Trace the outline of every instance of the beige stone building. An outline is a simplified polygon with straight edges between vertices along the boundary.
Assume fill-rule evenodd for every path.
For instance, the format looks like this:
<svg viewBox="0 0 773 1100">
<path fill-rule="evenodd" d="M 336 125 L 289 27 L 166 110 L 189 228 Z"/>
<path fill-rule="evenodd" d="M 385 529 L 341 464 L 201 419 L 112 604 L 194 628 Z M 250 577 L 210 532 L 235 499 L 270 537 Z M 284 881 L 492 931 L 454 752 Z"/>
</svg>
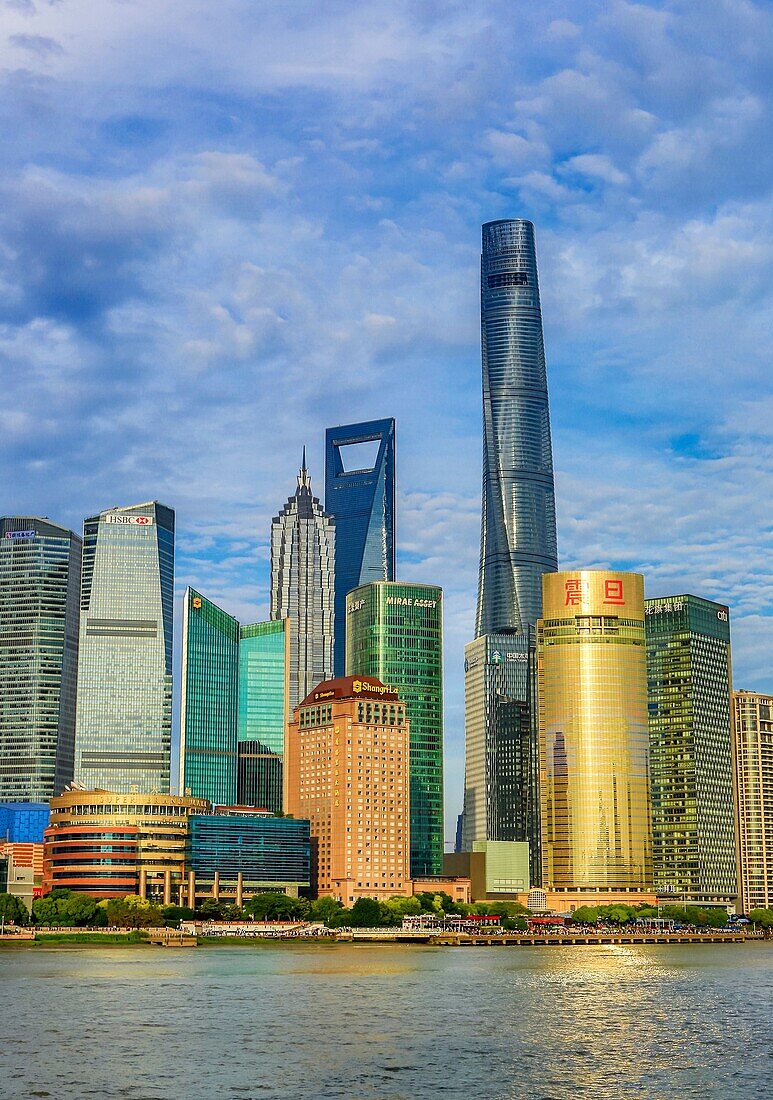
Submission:
<svg viewBox="0 0 773 1100">
<path fill-rule="evenodd" d="M 296 708 L 286 736 L 284 775 L 284 798 L 286 813 L 310 820 L 312 843 L 312 885 L 319 895 L 333 896 L 350 906 L 361 896 L 384 900 L 395 895 L 410 896 L 412 892 L 409 869 L 410 836 L 409 815 L 409 725 L 405 706 L 396 691 L 374 678 L 350 676 L 320 683 Z"/>
</svg>

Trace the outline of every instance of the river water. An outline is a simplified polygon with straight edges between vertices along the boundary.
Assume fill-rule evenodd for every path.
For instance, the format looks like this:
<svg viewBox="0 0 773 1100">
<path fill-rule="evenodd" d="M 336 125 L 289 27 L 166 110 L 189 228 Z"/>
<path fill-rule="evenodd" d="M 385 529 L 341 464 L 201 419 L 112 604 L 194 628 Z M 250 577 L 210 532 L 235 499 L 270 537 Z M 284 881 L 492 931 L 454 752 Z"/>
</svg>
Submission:
<svg viewBox="0 0 773 1100">
<path fill-rule="evenodd" d="M 202 1100 L 206 1098 L 397 1100 L 430 1097 L 536 1100 L 544 1098 L 743 1098 L 773 1094 L 773 945 L 436 948 L 416 946 L 268 944 L 183 950 L 155 948 L 13 948 L 0 950 L 1 1033 L 0 1094 L 3 1098 Z"/>
</svg>

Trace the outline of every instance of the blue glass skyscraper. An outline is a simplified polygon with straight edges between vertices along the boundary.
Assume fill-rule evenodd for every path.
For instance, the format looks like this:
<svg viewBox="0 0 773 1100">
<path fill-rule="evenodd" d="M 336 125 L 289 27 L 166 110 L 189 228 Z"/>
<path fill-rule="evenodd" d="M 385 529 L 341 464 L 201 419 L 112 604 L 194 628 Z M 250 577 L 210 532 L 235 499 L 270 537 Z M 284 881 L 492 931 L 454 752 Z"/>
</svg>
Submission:
<svg viewBox="0 0 773 1100">
<path fill-rule="evenodd" d="M 345 672 L 346 637 L 346 595 L 355 588 L 374 581 L 393 581 L 395 577 L 395 420 L 387 419 L 331 428 L 326 433 L 325 486 L 325 511 L 334 517 L 336 535 L 334 645 L 334 675 L 343 676 Z"/>
<path fill-rule="evenodd" d="M 481 304 L 484 434 L 481 547 L 476 637 L 497 632 L 524 632 L 535 626 L 542 607 L 541 574 L 558 570 L 553 469 L 545 357 L 533 223 L 518 219 L 485 223 L 482 229 Z"/>
</svg>

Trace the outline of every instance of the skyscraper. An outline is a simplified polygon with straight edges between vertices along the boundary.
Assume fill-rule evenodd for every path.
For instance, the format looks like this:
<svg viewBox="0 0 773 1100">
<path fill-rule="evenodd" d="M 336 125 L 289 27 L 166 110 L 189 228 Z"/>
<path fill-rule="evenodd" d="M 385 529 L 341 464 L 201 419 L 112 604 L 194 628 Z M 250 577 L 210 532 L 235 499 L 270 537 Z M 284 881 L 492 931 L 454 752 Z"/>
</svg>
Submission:
<svg viewBox="0 0 773 1100">
<path fill-rule="evenodd" d="M 730 625 L 728 607 L 690 594 L 646 600 L 646 623 L 655 888 L 659 891 L 675 894 L 689 902 L 733 902 L 738 892 L 733 783 Z"/>
<path fill-rule="evenodd" d="M 238 753 L 238 800 L 240 804 L 261 807 L 276 813 L 282 810 L 282 798 L 284 742 L 287 725 L 289 721 L 290 623 L 287 618 L 242 626 L 240 635 L 239 662 Z"/>
<path fill-rule="evenodd" d="M 741 910 L 745 913 L 760 908 L 773 908 L 773 696 L 738 690 L 733 694 L 734 716 L 735 760 L 737 785 Z"/>
<path fill-rule="evenodd" d="M 409 868 L 410 834 L 409 807 L 409 725 L 404 705 L 397 693 L 374 678 L 345 677 L 319 684 L 296 709 L 288 729 L 284 782 L 286 810 L 296 818 L 309 818 L 314 846 L 312 884 L 320 895 L 331 895 L 349 906 L 360 897 L 383 899 L 412 893 Z"/>
<path fill-rule="evenodd" d="M 535 653 L 527 634 L 492 634 L 483 636 L 465 646 L 465 720 L 466 740 L 464 812 L 462 816 L 462 851 L 469 852 L 487 840 L 529 842 L 532 882 L 539 882 L 538 811 L 536 740 L 532 735 L 531 715 L 534 708 L 530 701 L 534 696 Z"/>
<path fill-rule="evenodd" d="M 72 780 L 73 768 L 81 559 L 82 540 L 71 531 L 38 517 L 21 516 L 0 518 L 0 801 L 47 801 Z"/>
<path fill-rule="evenodd" d="M 181 699 L 180 716 L 180 792 L 221 805 L 234 805 L 237 793 L 237 723 L 240 627 L 238 621 L 189 586 L 185 594 L 183 608 Z"/>
<path fill-rule="evenodd" d="M 539 743 L 543 886 L 546 890 L 568 892 L 651 892 L 653 880 L 643 576 L 631 573 L 582 570 L 547 574 L 543 577 L 544 615 L 538 626 Z"/>
<path fill-rule="evenodd" d="M 124 792 L 136 786 L 141 793 L 169 792 L 170 780 L 174 554 L 174 511 L 156 501 L 104 511 L 84 521 L 84 534 L 75 754 L 75 780 L 85 787 Z"/>
<path fill-rule="evenodd" d="M 410 862 L 412 879 L 441 874 L 443 867 L 443 667 L 442 644 L 442 591 L 439 587 L 411 583 L 378 581 L 357 588 L 347 596 L 346 676 L 374 677 L 397 691 L 405 705 L 410 727 Z"/>
<path fill-rule="evenodd" d="M 483 474 L 481 546 L 476 636 L 507 631 L 522 633 L 535 626 L 542 609 L 541 574 L 558 569 L 553 470 L 546 370 L 533 223 L 523 219 L 487 222 L 482 230 L 481 307 L 483 390 Z"/>
<path fill-rule="evenodd" d="M 336 532 L 333 521 L 313 495 L 304 452 L 296 493 L 289 498 L 282 512 L 272 520 L 271 545 L 271 619 L 290 619 L 290 708 L 294 708 L 311 690 L 314 685 L 332 676 L 333 652 L 334 589 L 336 570 Z"/>
<path fill-rule="evenodd" d="M 481 542 L 476 638 L 466 651 L 464 847 L 488 840 L 529 841 L 533 879 L 538 882 L 541 864 L 538 849 L 540 833 L 536 778 L 536 624 L 542 609 L 542 575 L 558 569 L 552 456 L 546 370 L 533 223 L 519 219 L 486 223 L 482 230 L 481 289 L 481 335 L 483 391 L 483 466 Z"/>
<path fill-rule="evenodd" d="M 327 429 L 326 435 L 325 486 L 325 509 L 334 518 L 336 535 L 335 606 L 335 634 L 334 667 L 336 677 L 344 674 L 346 655 L 346 595 L 355 588 L 372 581 L 395 580 L 395 422 L 392 418 Z"/>
</svg>

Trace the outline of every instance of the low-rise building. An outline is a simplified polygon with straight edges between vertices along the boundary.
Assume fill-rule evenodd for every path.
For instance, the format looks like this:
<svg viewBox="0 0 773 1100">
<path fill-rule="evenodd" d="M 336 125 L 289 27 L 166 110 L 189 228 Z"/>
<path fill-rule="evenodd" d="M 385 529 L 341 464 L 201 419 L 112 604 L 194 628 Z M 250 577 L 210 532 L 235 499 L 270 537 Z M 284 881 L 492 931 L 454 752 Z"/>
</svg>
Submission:
<svg viewBox="0 0 773 1100">
<path fill-rule="evenodd" d="M 42 844 L 44 831 L 49 823 L 50 809 L 48 802 L 0 802 L 0 841 Z"/>
<path fill-rule="evenodd" d="M 240 906 L 252 895 L 263 892 L 276 892 L 295 897 L 310 888 L 311 845 L 309 820 L 278 817 L 246 807 L 217 807 L 212 814 L 192 814 L 188 820 L 189 827 L 186 854 L 187 873 L 181 896 L 183 904 L 194 907 L 207 898 L 214 898 L 224 903 Z"/>
<path fill-rule="evenodd" d="M 471 896 L 474 901 L 491 900 L 516 900 L 529 889 L 530 857 L 529 843 L 522 841 L 489 841 L 474 841 L 471 852 L 447 853 L 444 858 L 445 873 L 465 876 L 470 879 Z"/>
<path fill-rule="evenodd" d="M 164 794 L 117 793 L 101 790 L 75 790 L 68 791 L 51 800 L 51 823 L 45 831 L 43 892 L 47 894 L 53 887 L 64 887 L 102 898 L 137 894 L 168 905 L 177 900 L 186 875 L 185 858 L 189 815 L 206 813 L 211 805 L 204 799 Z"/>
</svg>

